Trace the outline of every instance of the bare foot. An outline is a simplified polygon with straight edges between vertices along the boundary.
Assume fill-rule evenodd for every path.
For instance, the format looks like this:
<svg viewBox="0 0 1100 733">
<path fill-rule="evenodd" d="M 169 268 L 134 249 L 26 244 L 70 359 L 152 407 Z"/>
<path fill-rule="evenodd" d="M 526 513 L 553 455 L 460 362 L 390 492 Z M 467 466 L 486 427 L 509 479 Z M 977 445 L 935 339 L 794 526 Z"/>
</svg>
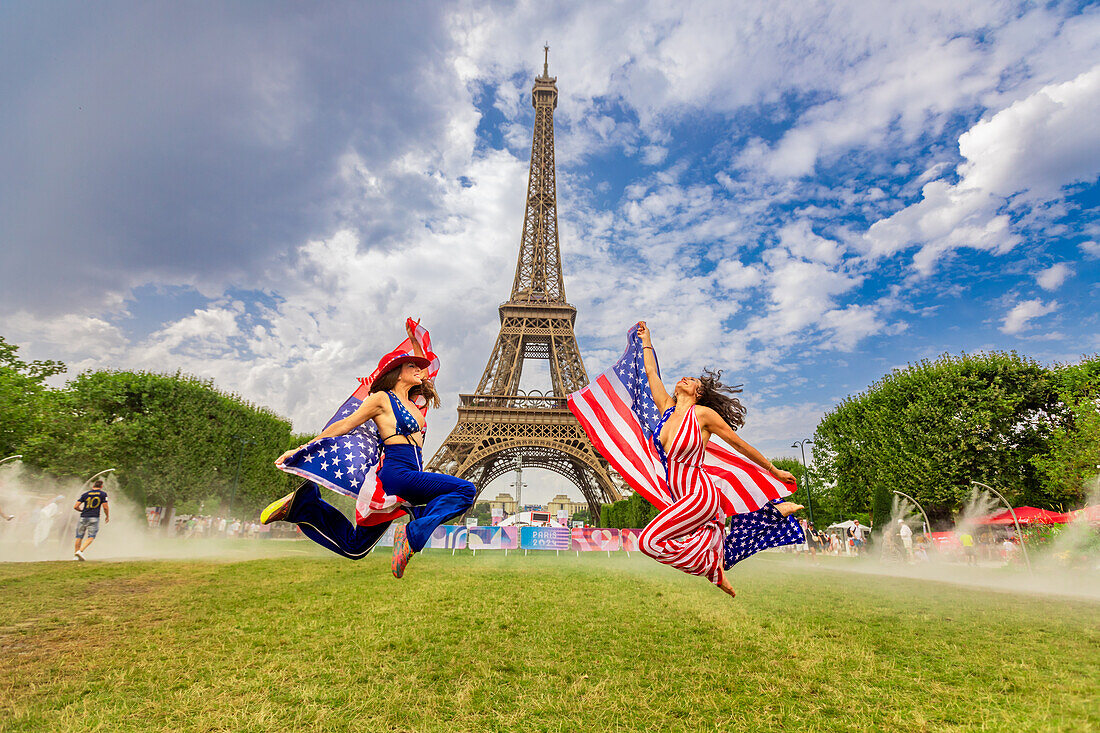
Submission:
<svg viewBox="0 0 1100 733">
<path fill-rule="evenodd" d="M 802 510 L 805 506 L 789 502 L 783 502 L 776 505 L 776 508 L 779 510 L 783 517 L 787 517 L 796 512 Z"/>
<path fill-rule="evenodd" d="M 718 586 L 722 591 L 726 593 L 731 597 L 735 597 L 736 593 L 730 584 L 724 571 L 720 565 L 719 570 L 719 581 Z"/>
</svg>

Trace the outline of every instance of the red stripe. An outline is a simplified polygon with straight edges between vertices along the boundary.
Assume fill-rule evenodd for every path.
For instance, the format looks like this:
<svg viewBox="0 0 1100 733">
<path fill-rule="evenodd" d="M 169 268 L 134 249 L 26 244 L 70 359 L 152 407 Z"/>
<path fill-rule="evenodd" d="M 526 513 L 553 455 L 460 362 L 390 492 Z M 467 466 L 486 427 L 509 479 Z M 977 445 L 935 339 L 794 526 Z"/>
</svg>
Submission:
<svg viewBox="0 0 1100 733">
<path fill-rule="evenodd" d="M 635 438 L 645 451 L 646 455 L 652 461 L 661 462 L 656 454 L 656 450 L 651 441 L 645 437 L 641 429 L 637 416 L 623 401 L 611 385 L 606 373 L 596 379 L 596 381 L 616 406 L 618 414 L 632 427 Z M 655 477 L 659 485 L 663 484 L 663 480 L 659 475 Z M 651 463 L 647 468 L 646 473 L 652 475 Z"/>
<path fill-rule="evenodd" d="M 652 473 L 648 471 L 637 462 L 636 454 L 630 447 L 615 439 L 614 434 L 602 424 L 593 425 L 579 409 L 574 406 L 574 398 L 579 397 L 590 407 L 598 419 L 606 414 L 602 407 L 591 395 L 591 387 L 587 387 L 570 395 L 567 401 L 571 411 L 581 423 L 590 440 L 594 443 L 599 451 L 616 469 L 628 484 L 656 506 L 662 505 L 657 498 L 657 486 L 640 484 L 632 478 L 612 455 L 612 451 L 606 447 L 605 436 L 615 444 L 640 474 L 653 480 Z"/>
<path fill-rule="evenodd" d="M 759 498 L 751 494 L 737 475 L 726 469 L 708 465 L 707 470 L 724 479 L 733 486 L 738 495 L 753 510 L 758 509 L 762 505 Z M 761 480 L 755 474 L 749 473 L 754 479 L 754 483 L 760 488 L 768 500 L 781 498 L 782 494 L 771 484 Z"/>
<path fill-rule="evenodd" d="M 655 449 L 650 441 L 646 438 L 638 421 L 637 415 L 624 403 L 610 383 L 606 373 L 597 378 L 596 382 L 614 406 L 619 417 L 630 426 L 636 444 L 642 448 L 651 460 L 660 460 L 654 455 Z M 662 477 L 653 473 L 652 462 L 635 465 L 643 474 L 649 476 L 655 483 L 657 490 L 666 490 Z M 636 450 L 625 450 L 631 446 L 618 443 L 624 450 L 632 455 L 636 454 Z"/>
<path fill-rule="evenodd" d="M 758 487 L 771 499 L 776 499 L 782 497 L 775 486 L 765 475 L 760 467 L 735 454 L 716 447 L 712 449 L 719 458 L 726 462 L 734 465 L 748 473 Z"/>
</svg>

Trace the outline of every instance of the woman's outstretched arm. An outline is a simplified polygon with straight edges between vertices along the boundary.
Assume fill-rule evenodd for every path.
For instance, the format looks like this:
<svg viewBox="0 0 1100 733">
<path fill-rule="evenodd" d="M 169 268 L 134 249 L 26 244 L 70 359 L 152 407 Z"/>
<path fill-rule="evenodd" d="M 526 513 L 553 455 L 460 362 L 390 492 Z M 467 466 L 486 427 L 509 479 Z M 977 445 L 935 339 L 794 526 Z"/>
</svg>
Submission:
<svg viewBox="0 0 1100 733">
<path fill-rule="evenodd" d="M 426 358 L 426 355 L 415 335 L 415 327 L 419 325 L 420 319 L 417 319 L 415 323 L 410 324 L 410 319 L 406 319 L 406 331 L 408 338 L 412 345 L 414 355 L 421 358 Z"/>
<path fill-rule="evenodd" d="M 777 479 L 785 483 L 792 483 L 796 481 L 794 475 L 787 471 L 779 469 L 775 466 L 756 449 L 739 436 L 721 417 L 718 413 L 709 407 L 699 406 L 701 417 L 700 422 L 702 427 L 721 438 L 736 450 L 768 472 Z"/>
<path fill-rule="evenodd" d="M 377 392 L 370 395 L 360 406 L 357 410 L 347 417 L 334 422 L 317 436 L 301 446 L 288 450 L 275 461 L 275 466 L 281 466 L 288 457 L 307 445 L 323 438 L 344 435 L 359 426 L 381 414 L 385 409 L 384 405 L 385 397 L 383 392 Z"/>
<path fill-rule="evenodd" d="M 644 320 L 637 323 L 638 333 L 643 345 L 644 363 L 651 393 L 658 410 L 662 412 L 674 404 L 672 397 L 668 394 L 660 378 L 648 328 Z"/>
</svg>

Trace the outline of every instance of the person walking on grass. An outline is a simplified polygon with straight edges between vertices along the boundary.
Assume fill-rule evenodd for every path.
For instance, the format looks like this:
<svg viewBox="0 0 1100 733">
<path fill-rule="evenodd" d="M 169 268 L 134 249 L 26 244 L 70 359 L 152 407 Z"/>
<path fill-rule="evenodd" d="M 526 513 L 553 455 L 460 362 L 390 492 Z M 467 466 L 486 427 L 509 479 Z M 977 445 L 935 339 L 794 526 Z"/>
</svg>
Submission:
<svg viewBox="0 0 1100 733">
<path fill-rule="evenodd" d="M 269 505 L 260 516 L 262 525 L 281 520 L 296 523 L 305 535 L 317 543 L 349 559 L 359 559 L 370 552 L 394 519 L 408 513 L 412 518 L 395 539 L 391 567 L 392 575 L 401 579 L 412 556 L 423 549 L 437 526 L 471 508 L 477 490 L 471 482 L 445 474 L 425 472 L 422 453 L 429 404 L 438 408 L 440 402 L 432 380 L 438 370 L 438 360 L 431 351 L 429 333 L 409 318 L 406 322 L 407 340 L 380 360 L 373 374 L 365 379 L 318 436 L 302 446 L 287 451 L 276 460 L 276 467 L 309 480 L 295 491 Z M 318 484 L 343 494 L 357 497 L 357 522 L 353 525 L 340 511 L 321 499 Z"/>
<path fill-rule="evenodd" d="M 73 509 L 81 512 L 76 529 L 74 552 L 74 559 L 81 561 L 86 560 L 84 552 L 92 543 L 98 534 L 100 515 L 102 509 L 104 523 L 109 523 L 109 504 L 102 480 L 96 480 L 91 489 L 83 493 L 74 504 Z"/>
</svg>

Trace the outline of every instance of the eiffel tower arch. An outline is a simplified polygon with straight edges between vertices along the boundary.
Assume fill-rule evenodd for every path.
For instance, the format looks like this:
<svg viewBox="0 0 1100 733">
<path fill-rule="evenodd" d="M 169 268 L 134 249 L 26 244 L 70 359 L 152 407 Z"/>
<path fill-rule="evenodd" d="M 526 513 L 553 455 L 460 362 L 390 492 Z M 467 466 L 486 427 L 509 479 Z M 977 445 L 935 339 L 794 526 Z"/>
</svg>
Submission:
<svg viewBox="0 0 1100 733">
<path fill-rule="evenodd" d="M 590 516 L 598 518 L 600 504 L 617 500 L 622 496 L 605 460 L 593 449 L 578 421 L 567 408 L 566 395 L 589 384 L 574 332 L 576 309 L 566 301 L 557 226 L 553 112 L 557 104 L 556 78 L 548 75 L 548 47 L 542 76 L 536 78 L 532 92 L 535 119 L 529 177 L 519 255 L 510 299 L 499 306 L 501 329 L 475 393 L 459 395 L 458 422 L 427 467 L 473 481 L 479 493 L 495 478 L 521 465 L 550 470 L 568 479 L 579 489 L 589 505 Z M 519 389 L 525 359 L 549 361 L 551 389 L 546 392 Z"/>
</svg>

